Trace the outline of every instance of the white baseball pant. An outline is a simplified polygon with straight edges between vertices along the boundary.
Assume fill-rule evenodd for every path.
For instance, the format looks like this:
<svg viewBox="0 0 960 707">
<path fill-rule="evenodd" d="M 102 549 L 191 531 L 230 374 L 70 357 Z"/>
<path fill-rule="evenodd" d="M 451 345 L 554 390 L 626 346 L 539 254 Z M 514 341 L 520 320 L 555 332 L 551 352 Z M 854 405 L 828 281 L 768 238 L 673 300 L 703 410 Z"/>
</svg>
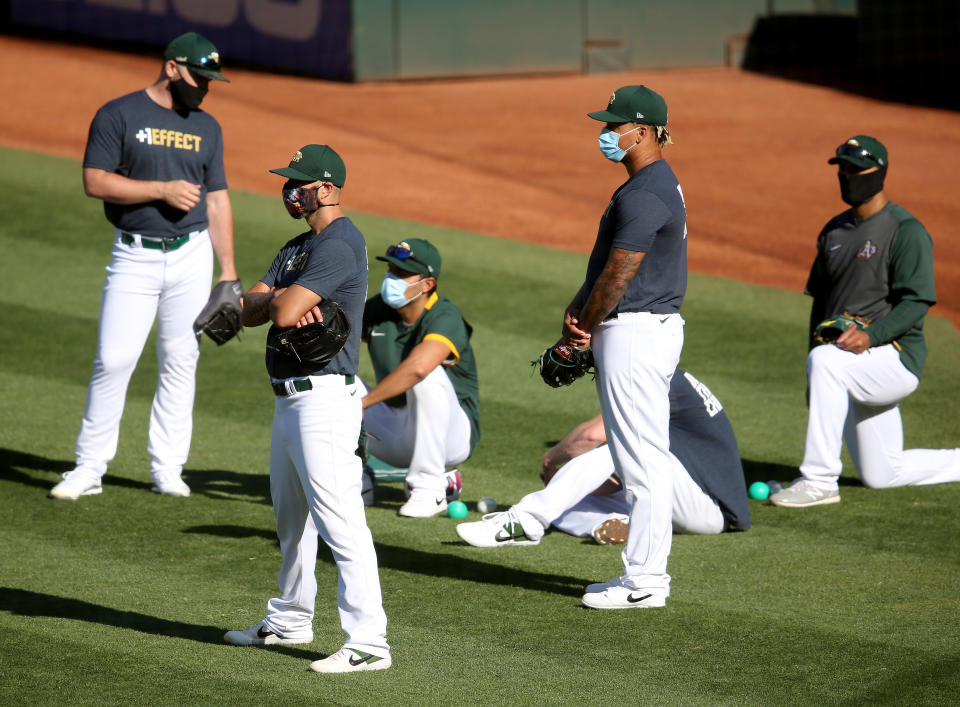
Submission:
<svg viewBox="0 0 960 707">
<path fill-rule="evenodd" d="M 625 490 L 603 496 L 588 495 L 615 473 L 613 460 L 608 448 L 605 444 L 572 459 L 557 472 L 545 488 L 525 496 L 514 506 L 515 510 L 531 514 L 541 525 L 541 533 L 531 535 L 534 539 L 541 536 L 543 530 L 551 525 L 564 532 L 580 537 L 590 537 L 597 526 L 610 518 L 629 519 L 631 503 Z M 722 532 L 726 524 L 717 502 L 700 488 L 675 456 L 668 452 L 673 492 L 672 524 L 674 532 L 697 534 L 717 534 Z"/>
<path fill-rule="evenodd" d="M 347 385 L 343 375 L 310 376 L 314 389 L 276 398 L 270 453 L 270 482 L 278 537 L 283 557 L 278 579 L 280 595 L 267 601 L 266 628 L 289 638 L 311 636 L 317 589 L 315 570 L 319 535 L 331 549 L 338 571 L 337 603 L 342 629 L 347 635 L 345 646 L 383 657 L 390 656 L 386 636 L 387 619 L 383 609 L 376 554 L 361 496 L 362 464 L 356 452 L 360 432 L 362 387 L 356 382 Z"/>
<path fill-rule="evenodd" d="M 446 372 L 439 365 L 432 372 L 406 392 L 406 405 L 400 409 L 381 403 L 368 407 L 364 414 L 364 422 L 367 433 L 367 451 L 386 463 L 399 468 L 408 468 L 405 482 L 413 488 L 431 490 L 442 494 L 446 489 L 445 473 L 465 461 L 470 454 L 470 420 L 460 405 L 454 388 Z"/>
<path fill-rule="evenodd" d="M 120 424 L 128 385 L 156 317 L 159 376 L 150 418 L 148 451 L 151 458 L 151 473 L 179 475 L 188 456 L 192 432 L 192 413 L 199 346 L 191 325 L 209 297 L 213 270 L 213 254 L 207 230 L 192 233 L 189 241 L 176 250 L 166 252 L 122 243 L 117 230 L 103 293 L 100 316 L 98 349 L 88 390 L 85 410 L 76 445 L 77 466 L 104 475 L 117 450 Z"/>
<path fill-rule="evenodd" d="M 920 382 L 902 363 L 895 346 L 889 344 L 869 349 L 858 355 L 829 344 L 815 347 L 807 357 L 810 405 L 804 457 L 800 470 L 805 479 L 826 490 L 837 489 L 842 470 L 841 451 L 843 438 L 865 485 L 874 488 L 933 484 L 960 481 L 960 449 L 938 450 L 903 450 L 903 431 L 898 402 L 914 391 Z"/>
<path fill-rule="evenodd" d="M 618 474 L 632 498 L 628 539 L 621 554 L 625 569 L 622 582 L 630 589 L 645 590 L 664 596 L 669 596 L 670 575 L 666 571 L 672 540 L 673 476 L 670 472 L 669 447 L 669 393 L 670 381 L 679 361 L 683 340 L 683 318 L 678 314 L 620 313 L 616 318 L 600 323 L 592 333 L 593 348 L 598 370 L 596 382 L 608 445 Z"/>
</svg>

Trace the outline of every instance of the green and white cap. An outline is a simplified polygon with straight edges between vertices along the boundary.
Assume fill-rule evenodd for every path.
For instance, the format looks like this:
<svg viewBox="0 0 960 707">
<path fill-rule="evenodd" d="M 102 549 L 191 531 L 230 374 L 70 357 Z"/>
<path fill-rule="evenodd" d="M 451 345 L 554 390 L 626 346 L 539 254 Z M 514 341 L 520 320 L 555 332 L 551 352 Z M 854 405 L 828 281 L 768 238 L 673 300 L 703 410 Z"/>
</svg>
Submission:
<svg viewBox="0 0 960 707">
<path fill-rule="evenodd" d="M 326 145 L 309 144 L 301 148 L 295 153 L 287 167 L 269 170 L 270 172 L 293 179 L 310 182 L 319 181 L 330 182 L 339 187 L 343 187 L 346 177 L 346 170 L 343 160 L 332 148 Z"/>
<path fill-rule="evenodd" d="M 434 245 L 425 239 L 410 238 L 399 243 L 388 247 L 385 255 L 375 257 L 378 260 L 390 263 L 405 271 L 420 274 L 431 277 L 439 277 L 441 270 L 442 258 Z"/>
<path fill-rule="evenodd" d="M 185 66 L 192 72 L 209 79 L 230 82 L 220 72 L 221 65 L 219 52 L 209 40 L 195 32 L 188 32 L 177 37 L 170 42 L 165 51 L 163 56 L 165 60 L 172 60 L 181 65 Z"/>
<path fill-rule="evenodd" d="M 663 98 L 657 93 L 643 85 L 633 85 L 619 88 L 611 96 L 605 110 L 588 113 L 589 117 L 602 122 L 611 123 L 633 123 L 657 126 L 666 126 L 668 119 L 667 106 Z"/>
<path fill-rule="evenodd" d="M 878 140 L 872 137 L 863 135 L 857 135 L 847 140 L 836 149 L 835 156 L 828 160 L 828 164 L 835 164 L 844 161 L 848 162 L 862 169 L 869 169 L 875 167 L 882 169 L 888 167 L 888 154 L 884 145 Z"/>
</svg>

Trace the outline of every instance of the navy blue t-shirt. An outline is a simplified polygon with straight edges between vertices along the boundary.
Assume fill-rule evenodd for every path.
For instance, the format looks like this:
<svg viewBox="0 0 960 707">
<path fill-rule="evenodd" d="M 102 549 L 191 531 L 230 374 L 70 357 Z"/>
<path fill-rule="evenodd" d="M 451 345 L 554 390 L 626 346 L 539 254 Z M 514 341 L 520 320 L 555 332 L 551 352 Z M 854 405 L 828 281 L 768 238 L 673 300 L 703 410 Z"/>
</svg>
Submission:
<svg viewBox="0 0 960 707">
<path fill-rule="evenodd" d="M 677 367 L 672 379 L 669 393 L 670 413 L 669 431 L 670 437 L 670 450 L 701 489 L 717 502 L 726 522 L 726 530 L 747 530 L 751 524 L 746 484 L 737 442 L 731 425 L 719 401 L 707 387 L 690 374 Z"/>
<path fill-rule="evenodd" d="M 161 181 L 182 180 L 203 186 L 200 201 L 189 212 L 177 209 L 160 200 L 129 205 L 104 202 L 105 215 L 109 222 L 121 230 L 153 237 L 169 237 L 207 228 L 206 193 L 227 189 L 223 163 L 223 140 L 220 126 L 212 116 L 200 110 L 178 111 L 159 106 L 142 90 L 110 101 L 97 112 L 90 126 L 83 167 L 95 168 L 138 180 Z"/>
<path fill-rule="evenodd" d="M 647 253 L 615 311 L 620 312 L 650 312 L 658 314 L 679 313 L 687 285 L 686 220 L 684 200 L 678 180 L 667 163 L 661 159 L 639 170 L 615 191 L 601 219 L 596 241 L 589 260 L 585 282 L 584 298 L 588 296 L 606 263 L 612 247 Z"/>
<path fill-rule="evenodd" d="M 294 358 L 276 350 L 272 344 L 282 329 L 272 324 L 267 337 L 266 368 L 272 378 L 281 379 L 297 376 L 333 374 L 357 375 L 363 312 L 366 298 L 368 263 L 366 245 L 363 235 L 347 217 L 340 217 L 317 234 L 306 232 L 289 241 L 280 250 L 267 273 L 260 281 L 270 287 L 285 288 L 295 284 L 310 290 L 325 300 L 329 299 L 338 303 L 344 311 L 351 327 L 350 335 L 343 349 L 321 370 L 310 370 Z"/>
</svg>

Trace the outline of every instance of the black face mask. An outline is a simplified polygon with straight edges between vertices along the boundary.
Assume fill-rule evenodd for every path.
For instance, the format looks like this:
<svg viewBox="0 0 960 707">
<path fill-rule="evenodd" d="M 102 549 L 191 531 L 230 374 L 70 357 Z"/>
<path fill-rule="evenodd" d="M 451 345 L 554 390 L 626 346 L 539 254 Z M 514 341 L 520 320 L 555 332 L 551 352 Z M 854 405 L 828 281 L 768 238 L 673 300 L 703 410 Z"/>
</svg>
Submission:
<svg viewBox="0 0 960 707">
<path fill-rule="evenodd" d="M 170 88 L 174 101 L 181 106 L 190 110 L 196 110 L 201 103 L 207 92 L 207 88 L 203 88 L 190 85 L 182 78 L 170 82 Z"/>
<path fill-rule="evenodd" d="M 838 174 L 841 191 L 841 197 L 844 202 L 854 207 L 865 203 L 882 190 L 886 169 L 882 169 L 864 174 L 848 174 L 842 172 Z"/>
</svg>

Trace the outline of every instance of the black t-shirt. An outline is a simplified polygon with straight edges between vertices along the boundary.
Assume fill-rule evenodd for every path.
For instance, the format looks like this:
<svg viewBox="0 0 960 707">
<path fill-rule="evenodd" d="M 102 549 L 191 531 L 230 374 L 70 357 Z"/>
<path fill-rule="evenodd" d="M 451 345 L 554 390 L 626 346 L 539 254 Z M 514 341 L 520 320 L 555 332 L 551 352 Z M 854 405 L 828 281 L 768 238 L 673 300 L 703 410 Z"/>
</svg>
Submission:
<svg viewBox="0 0 960 707">
<path fill-rule="evenodd" d="M 220 126 L 212 116 L 200 110 L 179 112 L 159 106 L 142 90 L 110 101 L 99 109 L 91 124 L 82 166 L 102 170 L 138 180 L 163 181 L 182 180 L 203 186 L 200 202 L 187 212 L 177 209 L 160 200 L 129 205 L 104 202 L 105 215 L 109 222 L 121 230 L 153 237 L 166 237 L 179 235 L 207 228 L 206 193 L 227 189 L 223 163 L 223 144 Z"/>
<path fill-rule="evenodd" d="M 677 367 L 672 379 L 669 393 L 670 411 L 670 450 L 701 489 L 717 502 L 726 522 L 726 530 L 747 530 L 751 525 L 746 483 L 736 439 L 731 425 L 719 401 L 707 387 L 690 374 Z"/>
<path fill-rule="evenodd" d="M 600 222 L 597 238 L 589 260 L 585 282 L 584 297 L 588 296 L 606 263 L 612 247 L 647 253 L 617 308 L 617 312 L 649 312 L 668 315 L 680 311 L 687 285 L 686 228 L 685 207 L 681 188 L 671 168 L 662 158 L 641 169 L 615 191 Z"/>
<path fill-rule="evenodd" d="M 283 379 L 297 376 L 333 374 L 356 375 L 358 369 L 362 319 L 367 290 L 368 261 L 365 241 L 362 234 L 347 217 L 342 217 L 332 222 L 318 234 L 304 233 L 286 243 L 261 281 L 269 287 L 285 288 L 295 284 L 310 290 L 325 300 L 335 301 L 343 308 L 351 327 L 350 335 L 343 349 L 321 370 L 313 370 L 274 348 L 273 343 L 282 329 L 272 324 L 267 337 L 266 368 L 272 378 Z"/>
</svg>

